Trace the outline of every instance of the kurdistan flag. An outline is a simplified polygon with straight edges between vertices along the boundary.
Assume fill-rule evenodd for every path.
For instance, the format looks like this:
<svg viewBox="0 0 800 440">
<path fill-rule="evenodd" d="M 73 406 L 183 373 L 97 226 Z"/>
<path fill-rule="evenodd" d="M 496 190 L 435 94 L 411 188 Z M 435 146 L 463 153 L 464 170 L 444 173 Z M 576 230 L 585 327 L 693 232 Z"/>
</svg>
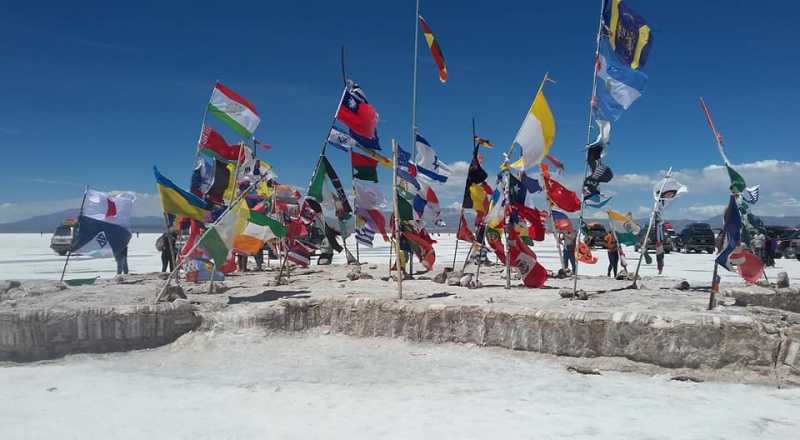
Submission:
<svg viewBox="0 0 800 440">
<path fill-rule="evenodd" d="M 246 202 L 241 200 L 221 217 L 216 224 L 212 226 L 202 237 L 199 244 L 211 257 L 218 268 L 224 265 L 233 246 L 235 237 L 243 232 L 248 222 L 250 212 Z"/>
<path fill-rule="evenodd" d="M 526 170 L 538 164 L 548 155 L 555 136 L 556 130 L 554 118 L 547 101 L 541 88 L 537 93 L 533 102 L 513 142 L 519 144 L 522 150 L 522 158 L 510 166 Z"/>
<path fill-rule="evenodd" d="M 252 138 L 253 133 L 260 123 L 260 117 L 257 112 L 255 106 L 247 100 L 226 87 L 217 81 L 208 105 L 208 111 L 215 116 L 224 122 L 232 129 L 245 138 Z"/>
<path fill-rule="evenodd" d="M 287 228 L 277 220 L 265 214 L 256 212 L 250 212 L 248 222 L 242 233 L 235 236 L 233 246 L 236 250 L 249 255 L 254 255 L 263 247 L 265 242 L 275 238 L 284 238 L 287 234 Z"/>
<path fill-rule="evenodd" d="M 640 227 L 631 217 L 612 210 L 607 211 L 607 212 L 611 229 L 615 234 L 619 244 L 631 245 L 635 245 L 640 231 Z"/>
</svg>

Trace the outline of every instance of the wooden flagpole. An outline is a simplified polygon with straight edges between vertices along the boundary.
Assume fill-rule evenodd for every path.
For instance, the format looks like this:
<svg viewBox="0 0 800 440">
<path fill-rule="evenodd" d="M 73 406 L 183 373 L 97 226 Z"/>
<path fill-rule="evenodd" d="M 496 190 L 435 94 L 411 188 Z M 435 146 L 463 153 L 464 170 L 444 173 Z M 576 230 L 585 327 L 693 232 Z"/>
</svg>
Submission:
<svg viewBox="0 0 800 440">
<path fill-rule="evenodd" d="M 397 282 L 398 298 L 403 299 L 402 285 L 404 274 L 404 268 L 400 263 L 401 261 L 400 254 L 399 215 L 397 193 L 397 172 L 398 148 L 395 139 L 392 139 L 393 163 L 392 192 L 394 223 L 394 242 L 395 250 L 398 256 L 396 265 L 397 269 Z"/>
<path fill-rule="evenodd" d="M 596 35 L 596 47 L 595 51 L 592 84 L 592 88 L 588 114 L 586 145 L 590 145 L 593 117 L 593 108 L 596 97 L 598 69 L 597 63 L 599 59 L 599 52 L 600 42 L 603 26 L 603 18 L 602 16 L 605 0 L 600 0 L 600 10 L 598 28 Z M 579 218 L 578 229 L 576 232 L 575 244 L 574 249 L 577 257 L 578 244 L 581 238 L 580 236 L 583 230 L 585 201 L 585 195 L 583 188 L 585 181 L 589 171 L 588 158 L 588 150 L 587 148 L 583 180 L 580 184 L 581 200 L 581 206 Z M 577 293 L 577 288 L 579 261 L 575 257 L 575 271 L 573 275 L 573 294 L 570 298 L 574 298 Z"/>
<path fill-rule="evenodd" d="M 671 176 L 672 170 L 671 166 L 666 173 L 658 194 L 658 198 L 655 199 L 654 205 L 649 218 L 648 226 L 640 247 L 640 255 L 637 264 L 636 270 L 633 278 L 633 282 L 630 288 L 638 289 L 638 277 L 643 257 L 647 251 L 647 246 L 649 239 L 649 235 L 654 224 L 655 216 L 658 206 L 662 199 L 661 196 L 664 187 L 667 181 Z"/>
<path fill-rule="evenodd" d="M 85 202 L 89 187 L 88 185 L 85 185 L 84 193 L 80 207 L 79 211 L 79 215 L 76 223 L 77 227 L 73 228 L 72 242 L 74 243 L 78 231 L 80 227 L 80 217 L 83 213 Z M 63 282 L 65 274 L 66 269 L 70 259 L 72 251 L 72 243 L 70 243 L 67 255 L 62 271 L 59 282 Z"/>
</svg>

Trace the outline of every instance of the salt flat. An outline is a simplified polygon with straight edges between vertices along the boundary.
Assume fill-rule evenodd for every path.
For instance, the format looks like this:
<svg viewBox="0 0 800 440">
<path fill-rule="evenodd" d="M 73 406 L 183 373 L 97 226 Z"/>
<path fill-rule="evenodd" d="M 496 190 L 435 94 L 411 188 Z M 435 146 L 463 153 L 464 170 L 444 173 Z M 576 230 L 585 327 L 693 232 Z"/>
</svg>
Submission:
<svg viewBox="0 0 800 440">
<path fill-rule="evenodd" d="M 601 376 L 587 376 L 566 372 L 564 361 L 534 354 L 461 345 L 408 344 L 391 338 L 356 339 L 322 334 L 288 335 L 251 331 L 190 333 L 171 345 L 153 350 L 104 355 L 74 355 L 57 361 L 0 367 L 0 438 L 17 439 L 50 438 L 176 438 L 199 439 L 244 438 L 415 438 L 460 439 L 483 438 L 702 439 L 795 438 L 800 426 L 800 390 L 720 383 L 691 383 L 670 381 L 668 377 L 606 372 Z"/>
<path fill-rule="evenodd" d="M 65 258 L 57 255 L 49 249 L 50 234 L 0 234 L 0 279 L 59 279 Z M 683 278 L 693 283 L 710 285 L 715 256 L 707 254 L 682 254 L 674 252 L 666 256 L 663 278 Z M 141 234 L 132 238 L 129 247 L 129 266 L 133 273 L 156 272 L 161 268 L 160 255 L 154 246 L 159 234 Z M 73 257 L 70 261 L 67 278 L 98 276 L 105 278 L 113 277 L 117 271 L 113 258 Z M 560 267 L 556 246 L 552 235 L 547 235 L 546 240 L 533 247 L 541 263 L 549 270 L 556 270 Z M 451 266 L 455 244 L 455 234 L 433 235 L 436 240 L 437 266 Z M 361 261 L 378 264 L 388 264 L 389 245 L 377 236 L 375 246 L 371 249 L 361 247 L 359 251 Z M 778 259 L 775 267 L 767 269 L 767 276 L 773 281 L 779 271 L 786 271 L 793 282 L 800 282 L 800 260 Z M 604 250 L 596 249 L 593 253 L 600 258 L 597 264 L 580 266 L 579 273 L 589 275 L 605 275 L 608 261 Z M 655 262 L 649 266 L 643 262 L 641 275 L 651 277 L 658 277 Z M 737 274 L 720 270 L 723 282 L 737 283 L 742 281 Z M 631 271 L 634 267 L 639 255 L 629 246 L 626 250 Z M 462 263 L 467 251 L 466 243 L 460 242 L 457 261 Z M 334 264 L 344 264 L 346 260 L 342 253 L 334 256 Z M 353 239 L 349 243 L 349 247 L 355 255 Z M 253 267 L 254 263 L 252 259 L 249 264 Z"/>
</svg>

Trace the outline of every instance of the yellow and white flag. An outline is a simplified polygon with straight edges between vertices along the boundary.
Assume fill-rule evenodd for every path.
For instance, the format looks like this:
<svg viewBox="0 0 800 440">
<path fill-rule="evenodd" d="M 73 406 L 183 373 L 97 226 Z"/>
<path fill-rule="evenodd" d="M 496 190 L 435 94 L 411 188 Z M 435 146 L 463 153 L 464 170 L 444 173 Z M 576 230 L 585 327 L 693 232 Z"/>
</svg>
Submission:
<svg viewBox="0 0 800 440">
<path fill-rule="evenodd" d="M 513 142 L 519 144 L 522 150 L 522 157 L 510 166 L 516 168 L 526 170 L 538 165 L 549 154 L 550 148 L 554 140 L 556 130 L 554 117 L 542 90 L 539 90 Z"/>
</svg>

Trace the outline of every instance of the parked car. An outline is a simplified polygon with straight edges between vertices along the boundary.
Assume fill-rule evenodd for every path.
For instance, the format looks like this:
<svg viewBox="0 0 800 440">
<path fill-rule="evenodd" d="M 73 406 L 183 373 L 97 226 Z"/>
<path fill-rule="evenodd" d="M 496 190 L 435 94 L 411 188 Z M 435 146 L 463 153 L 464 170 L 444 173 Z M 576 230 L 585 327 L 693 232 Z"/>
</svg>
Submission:
<svg viewBox="0 0 800 440">
<path fill-rule="evenodd" d="M 678 250 L 685 253 L 698 252 L 706 252 L 710 254 L 715 253 L 715 236 L 709 224 L 705 223 L 691 223 L 684 228 L 679 235 L 679 242 L 680 246 Z"/>
<path fill-rule="evenodd" d="M 74 219 L 68 219 L 63 222 L 63 224 L 57 227 L 52 236 L 50 245 L 51 249 L 59 255 L 62 256 L 66 255 L 71 249 L 73 239 L 75 230 L 76 222 Z"/>
<path fill-rule="evenodd" d="M 672 230 L 664 228 L 664 232 L 662 245 L 665 253 L 670 253 L 675 249 L 673 236 L 668 232 Z M 653 251 L 656 249 L 656 230 L 655 226 L 650 232 L 647 242 L 647 249 Z M 642 226 L 639 234 L 637 238 L 637 242 L 634 249 L 639 253 L 642 241 L 647 230 L 647 225 Z M 675 234 L 673 230 L 671 234 Z"/>
<path fill-rule="evenodd" d="M 605 248 L 605 241 L 604 239 L 607 232 L 605 227 L 599 223 L 592 223 L 587 226 L 588 230 L 587 239 L 587 243 L 590 247 L 599 248 Z"/>
</svg>

